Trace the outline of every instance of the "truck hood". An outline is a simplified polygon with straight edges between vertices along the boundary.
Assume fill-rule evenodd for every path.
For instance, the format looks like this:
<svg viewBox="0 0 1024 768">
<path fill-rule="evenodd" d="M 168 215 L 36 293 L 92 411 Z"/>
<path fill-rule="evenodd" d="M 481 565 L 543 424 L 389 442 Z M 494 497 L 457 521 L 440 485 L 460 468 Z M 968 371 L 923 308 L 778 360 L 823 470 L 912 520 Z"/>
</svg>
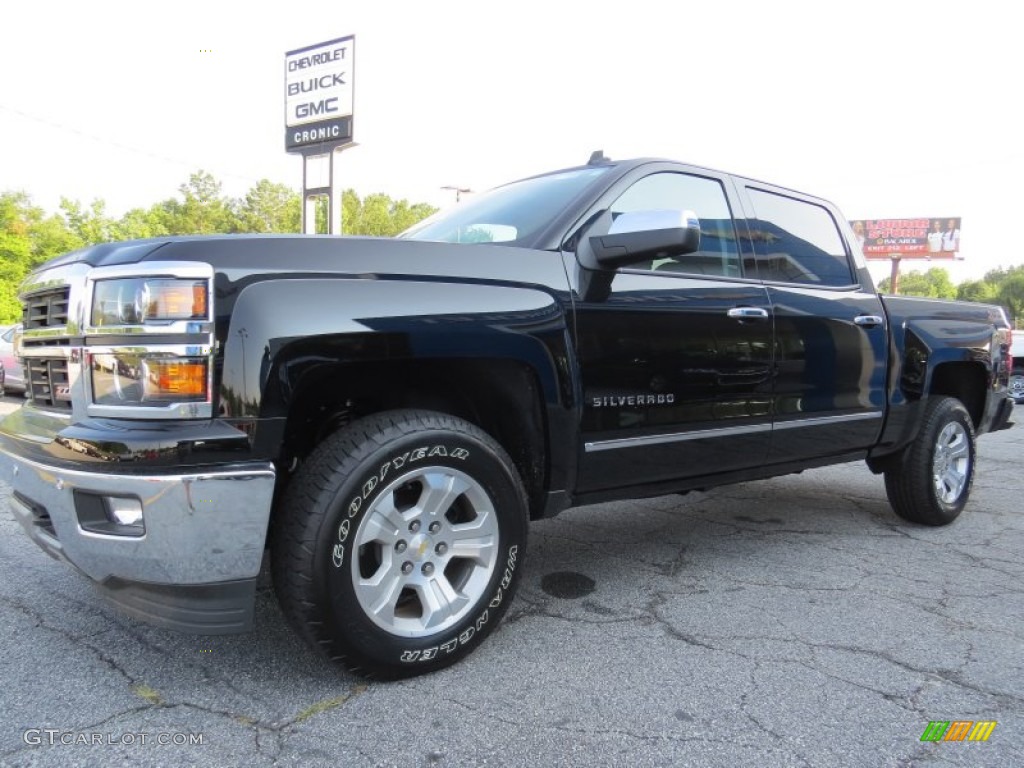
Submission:
<svg viewBox="0 0 1024 768">
<path fill-rule="evenodd" d="M 194 261 L 208 263 L 233 281 L 249 276 L 300 273 L 365 277 L 402 276 L 422 278 L 452 278 L 543 285 L 557 291 L 567 291 L 567 280 L 562 261 L 557 253 L 500 245 L 439 243 L 399 239 L 316 235 L 226 235 L 164 238 L 101 244 L 66 254 L 48 262 L 37 269 L 36 276 L 52 268 L 81 263 L 96 267 L 148 262 Z"/>
</svg>

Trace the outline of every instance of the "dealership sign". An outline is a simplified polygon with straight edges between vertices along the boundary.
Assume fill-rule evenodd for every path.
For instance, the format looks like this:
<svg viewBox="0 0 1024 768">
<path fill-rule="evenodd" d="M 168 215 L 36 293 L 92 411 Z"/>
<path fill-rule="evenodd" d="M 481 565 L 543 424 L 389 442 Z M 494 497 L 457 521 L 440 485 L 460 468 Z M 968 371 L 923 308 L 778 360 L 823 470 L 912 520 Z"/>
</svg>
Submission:
<svg viewBox="0 0 1024 768">
<path fill-rule="evenodd" d="M 860 245 L 867 259 L 913 258 L 932 259 L 950 259 L 959 258 L 960 232 L 961 220 L 958 216 L 937 218 L 856 220 L 849 222 Z"/>
<path fill-rule="evenodd" d="M 286 150 L 301 152 L 308 149 L 323 151 L 350 143 L 352 139 L 354 60 L 354 35 L 286 52 L 285 72 Z"/>
</svg>

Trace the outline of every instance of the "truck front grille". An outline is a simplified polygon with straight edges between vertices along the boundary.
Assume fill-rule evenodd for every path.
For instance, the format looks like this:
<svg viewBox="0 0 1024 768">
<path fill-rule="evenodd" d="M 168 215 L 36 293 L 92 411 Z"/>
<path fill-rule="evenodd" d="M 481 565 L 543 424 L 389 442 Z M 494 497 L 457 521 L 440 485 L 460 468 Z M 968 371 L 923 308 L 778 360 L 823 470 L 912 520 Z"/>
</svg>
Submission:
<svg viewBox="0 0 1024 768">
<path fill-rule="evenodd" d="M 23 320 L 24 330 L 54 327 L 67 325 L 70 287 L 66 286 L 56 289 L 35 293 L 24 298 Z"/>
<path fill-rule="evenodd" d="M 70 382 L 68 372 L 68 362 L 66 358 L 24 358 L 26 377 L 27 391 L 33 403 L 39 406 L 67 409 L 71 408 Z"/>
</svg>

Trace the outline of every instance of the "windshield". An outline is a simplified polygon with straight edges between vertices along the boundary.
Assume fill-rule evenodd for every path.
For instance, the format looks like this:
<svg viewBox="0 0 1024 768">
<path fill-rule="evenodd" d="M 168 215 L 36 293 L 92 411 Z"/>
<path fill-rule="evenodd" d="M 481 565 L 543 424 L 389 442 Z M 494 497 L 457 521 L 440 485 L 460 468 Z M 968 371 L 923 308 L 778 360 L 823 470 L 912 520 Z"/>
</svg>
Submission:
<svg viewBox="0 0 1024 768">
<path fill-rule="evenodd" d="M 607 171 L 607 167 L 595 167 L 568 171 L 527 179 L 496 188 L 460 205 L 437 213 L 402 233 L 399 237 L 417 240 L 463 243 L 522 243 L 543 230 L 557 216 L 568 208 L 570 204 L 594 179 Z"/>
</svg>

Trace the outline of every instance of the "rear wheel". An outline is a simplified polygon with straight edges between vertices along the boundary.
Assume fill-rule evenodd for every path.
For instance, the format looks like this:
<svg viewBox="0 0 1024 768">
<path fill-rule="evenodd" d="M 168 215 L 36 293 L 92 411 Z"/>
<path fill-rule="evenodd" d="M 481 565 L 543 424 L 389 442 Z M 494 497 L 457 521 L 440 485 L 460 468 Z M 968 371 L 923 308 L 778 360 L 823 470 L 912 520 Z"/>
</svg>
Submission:
<svg viewBox="0 0 1024 768">
<path fill-rule="evenodd" d="M 967 502 L 973 481 L 975 462 L 975 436 L 970 416 L 959 400 L 950 397 L 936 396 L 928 399 L 925 408 L 923 424 L 915 442 L 906 448 L 899 461 L 894 462 L 885 473 L 886 493 L 896 514 L 909 521 L 934 526 L 950 524 L 960 514 Z"/>
<path fill-rule="evenodd" d="M 1015 368 L 1009 380 L 1009 390 L 1011 395 L 1016 402 L 1024 402 L 1024 368 Z"/>
<path fill-rule="evenodd" d="M 445 667 L 471 652 L 495 626 L 511 600 L 521 567 L 527 527 L 526 496 L 514 465 L 499 444 L 474 425 L 451 416 L 427 411 L 394 411 L 361 419 L 325 439 L 296 474 L 276 515 L 272 553 L 275 587 L 287 618 L 312 645 L 355 672 L 374 679 L 406 677 Z"/>
</svg>

